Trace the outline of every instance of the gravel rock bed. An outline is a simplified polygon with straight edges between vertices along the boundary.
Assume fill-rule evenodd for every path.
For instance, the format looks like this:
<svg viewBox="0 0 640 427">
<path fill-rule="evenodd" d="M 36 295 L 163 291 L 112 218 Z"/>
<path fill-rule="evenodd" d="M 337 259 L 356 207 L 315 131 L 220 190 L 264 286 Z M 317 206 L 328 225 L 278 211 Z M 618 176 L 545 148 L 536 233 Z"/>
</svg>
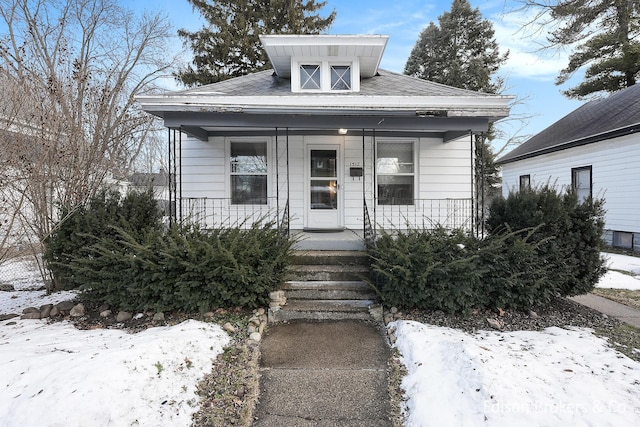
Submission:
<svg viewBox="0 0 640 427">
<path fill-rule="evenodd" d="M 394 319 L 411 320 L 443 327 L 455 328 L 471 333 L 481 330 L 497 329 L 490 325 L 488 319 L 498 320 L 502 326 L 499 330 L 506 331 L 533 330 L 540 330 L 550 327 L 584 327 L 596 330 L 612 330 L 621 324 L 617 319 L 609 317 L 571 300 L 563 298 L 557 298 L 545 307 L 534 309 L 533 313 L 509 310 L 501 313 L 490 311 L 476 311 L 469 316 L 447 314 L 441 311 L 422 311 L 418 310 L 396 313 Z"/>
</svg>

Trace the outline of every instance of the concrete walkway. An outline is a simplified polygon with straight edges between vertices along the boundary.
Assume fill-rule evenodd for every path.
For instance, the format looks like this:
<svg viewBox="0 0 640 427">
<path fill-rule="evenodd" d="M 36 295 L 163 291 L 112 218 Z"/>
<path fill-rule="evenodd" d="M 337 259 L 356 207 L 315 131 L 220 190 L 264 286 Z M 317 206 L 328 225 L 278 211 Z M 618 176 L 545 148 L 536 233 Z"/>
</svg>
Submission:
<svg viewBox="0 0 640 427">
<path fill-rule="evenodd" d="M 581 304 L 586 306 L 631 325 L 637 328 L 640 328 L 640 310 L 635 309 L 620 303 L 590 293 L 573 297 L 571 299 Z"/>
<path fill-rule="evenodd" d="M 374 323 L 358 321 L 320 322 L 300 322 L 272 325 L 261 344 L 262 359 L 261 364 L 260 400 L 256 409 L 254 427 L 310 426 L 391 427 L 387 371 L 389 349 L 382 332 Z"/>
</svg>

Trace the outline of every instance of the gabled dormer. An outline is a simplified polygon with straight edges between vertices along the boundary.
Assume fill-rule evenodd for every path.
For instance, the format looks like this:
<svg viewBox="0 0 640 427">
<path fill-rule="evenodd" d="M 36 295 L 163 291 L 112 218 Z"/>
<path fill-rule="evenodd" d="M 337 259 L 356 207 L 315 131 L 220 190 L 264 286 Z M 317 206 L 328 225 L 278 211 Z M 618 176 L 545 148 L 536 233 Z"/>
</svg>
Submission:
<svg viewBox="0 0 640 427">
<path fill-rule="evenodd" d="M 389 36 L 378 35 L 263 35 L 260 38 L 276 74 L 281 78 L 290 79 L 292 92 L 309 93 L 340 93 L 359 92 L 361 79 L 370 78 L 376 75 Z"/>
</svg>

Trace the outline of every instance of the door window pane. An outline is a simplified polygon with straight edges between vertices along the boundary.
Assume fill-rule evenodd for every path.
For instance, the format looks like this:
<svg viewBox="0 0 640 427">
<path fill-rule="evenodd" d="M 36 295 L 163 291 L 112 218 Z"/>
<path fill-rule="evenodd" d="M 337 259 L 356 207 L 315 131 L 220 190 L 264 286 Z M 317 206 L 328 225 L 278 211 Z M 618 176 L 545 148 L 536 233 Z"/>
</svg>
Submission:
<svg viewBox="0 0 640 427">
<path fill-rule="evenodd" d="M 329 209 L 333 210 L 337 209 L 337 180 L 325 180 L 311 179 L 311 209 Z"/>
<path fill-rule="evenodd" d="M 337 177 L 336 160 L 336 150 L 311 150 L 311 177 Z"/>
<path fill-rule="evenodd" d="M 267 204 L 267 146 L 266 142 L 231 142 L 230 151 L 231 181 L 231 204 Z"/>
</svg>

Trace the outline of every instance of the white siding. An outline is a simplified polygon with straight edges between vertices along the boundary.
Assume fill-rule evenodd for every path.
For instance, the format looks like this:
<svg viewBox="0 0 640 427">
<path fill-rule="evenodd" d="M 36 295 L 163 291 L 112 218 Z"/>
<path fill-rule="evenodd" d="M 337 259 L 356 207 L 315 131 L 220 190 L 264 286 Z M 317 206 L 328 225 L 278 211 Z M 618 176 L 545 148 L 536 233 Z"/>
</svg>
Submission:
<svg viewBox="0 0 640 427">
<path fill-rule="evenodd" d="M 640 133 L 590 144 L 503 165 L 503 195 L 508 195 L 509 191 L 517 190 L 519 185 L 519 176 L 530 175 L 532 187 L 548 183 L 555 184 L 563 190 L 571 185 L 571 169 L 584 166 L 592 166 L 592 196 L 605 199 L 606 219 L 605 229 L 640 233 L 640 160 Z"/>
<path fill-rule="evenodd" d="M 268 187 L 271 198 L 267 209 L 276 210 L 276 195 L 279 195 L 280 209 L 284 208 L 288 192 L 292 229 L 302 229 L 305 225 L 305 159 L 308 144 L 339 144 L 342 148 L 342 182 L 340 202 L 344 208 L 344 227 L 351 229 L 362 229 L 364 225 L 363 216 L 363 194 L 367 194 L 367 203 L 372 220 L 386 227 L 403 226 L 408 216 L 417 225 L 423 225 L 423 214 L 438 216 L 433 221 L 445 223 L 452 215 L 446 212 L 447 206 L 451 211 L 451 199 L 471 199 L 471 150 L 469 137 L 445 143 L 439 138 L 406 139 L 414 142 L 417 150 L 416 161 L 417 180 L 416 185 L 416 198 L 429 201 L 411 206 L 397 207 L 379 206 L 374 209 L 372 195 L 376 193 L 373 181 L 373 138 L 368 136 L 364 138 L 365 150 L 363 159 L 363 136 L 289 136 L 288 151 L 289 160 L 287 165 L 287 138 L 282 134 L 278 136 L 277 153 L 275 139 L 271 137 L 261 138 L 269 143 L 269 167 L 270 175 Z M 182 198 L 228 199 L 229 195 L 227 152 L 228 141 L 223 137 L 210 138 L 207 142 L 182 137 Z M 362 178 L 350 176 L 350 167 L 364 167 L 364 174 Z M 232 208 L 227 204 L 223 207 L 228 213 Z M 468 225 L 468 217 L 465 224 L 454 224 L 458 226 Z M 287 184 L 287 173 L 291 179 Z M 191 211 L 198 209 L 194 204 Z"/>
</svg>

